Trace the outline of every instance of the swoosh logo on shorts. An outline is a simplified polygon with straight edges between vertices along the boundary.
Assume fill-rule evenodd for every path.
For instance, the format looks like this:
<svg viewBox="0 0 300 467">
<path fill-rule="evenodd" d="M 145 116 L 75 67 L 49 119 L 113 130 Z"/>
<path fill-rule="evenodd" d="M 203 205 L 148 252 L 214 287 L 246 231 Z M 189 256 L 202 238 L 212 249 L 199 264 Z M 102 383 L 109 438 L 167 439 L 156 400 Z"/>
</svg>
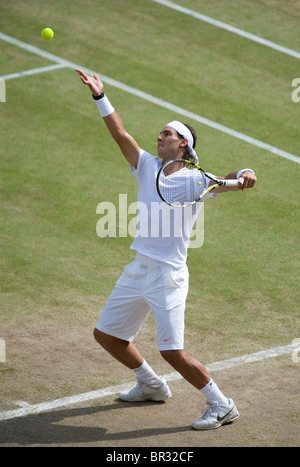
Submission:
<svg viewBox="0 0 300 467">
<path fill-rule="evenodd" d="M 164 338 L 164 342 L 166 342 L 174 338 L 172 336 L 171 338 L 165 339 Z"/>
</svg>

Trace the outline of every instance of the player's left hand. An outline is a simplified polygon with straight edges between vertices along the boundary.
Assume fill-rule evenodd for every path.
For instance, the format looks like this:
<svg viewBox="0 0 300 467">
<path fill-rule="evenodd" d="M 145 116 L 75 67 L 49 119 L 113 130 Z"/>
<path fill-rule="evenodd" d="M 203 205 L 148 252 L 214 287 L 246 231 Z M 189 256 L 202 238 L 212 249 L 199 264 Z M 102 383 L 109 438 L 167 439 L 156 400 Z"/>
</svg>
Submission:
<svg viewBox="0 0 300 467">
<path fill-rule="evenodd" d="M 245 179 L 243 184 L 239 183 L 239 185 L 238 185 L 241 190 L 252 188 L 253 188 L 257 180 L 256 175 L 251 171 L 246 171 L 242 173 L 241 178 Z"/>
</svg>

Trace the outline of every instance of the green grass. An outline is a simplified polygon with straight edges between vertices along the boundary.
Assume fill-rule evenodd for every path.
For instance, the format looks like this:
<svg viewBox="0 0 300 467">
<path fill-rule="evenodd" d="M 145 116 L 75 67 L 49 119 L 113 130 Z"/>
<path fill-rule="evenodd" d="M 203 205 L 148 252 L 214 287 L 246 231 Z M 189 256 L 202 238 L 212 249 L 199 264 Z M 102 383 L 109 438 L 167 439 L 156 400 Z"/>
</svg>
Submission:
<svg viewBox="0 0 300 467">
<path fill-rule="evenodd" d="M 14 328 L 19 330 L 31 323 L 60 323 L 64 327 L 80 325 L 86 320 L 92 327 L 124 264 L 132 259 L 131 238 L 98 238 L 96 234 L 96 206 L 103 201 L 118 202 L 118 193 L 128 193 L 128 203 L 136 200 L 137 184 L 101 120 L 89 93 L 72 70 L 64 69 L 7 81 L 7 102 L 0 105 L 1 143 L 0 191 L 1 195 L 0 223 L 1 243 L 0 277 L 1 289 L 1 337 Z M 45 2 L 41 10 L 40 2 L 16 0 L 0 7 L 0 31 L 69 60 L 82 65 L 285 150 L 299 155 L 298 120 L 300 106 L 291 101 L 291 80 L 299 75 L 299 65 L 297 60 L 148 1 L 73 1 L 70 5 L 57 1 Z M 219 175 L 244 167 L 253 167 L 258 177 L 257 186 L 251 192 L 225 195 L 208 201 L 205 207 L 205 240 L 202 249 L 190 251 L 188 261 L 191 283 L 187 307 L 186 344 L 210 361 L 288 343 L 297 337 L 299 244 L 298 238 L 299 206 L 296 187 L 299 174 L 299 165 L 190 120 L 199 135 L 197 150 L 203 167 Z M 181 4 L 292 48 L 300 47 L 294 16 L 276 2 L 242 2 L 230 1 L 234 10 L 217 8 L 217 2 L 189 1 Z M 107 85 L 105 90 L 121 116 L 127 129 L 145 149 L 155 153 L 156 136 L 167 121 L 180 116 Z M 9 44 L 1 43 L 0 75 L 47 65 L 52 63 Z M 55 34 L 53 41 L 44 42 L 39 33 L 46 26 L 52 27 Z M 14 361 L 23 361 L 20 354 Z"/>
</svg>

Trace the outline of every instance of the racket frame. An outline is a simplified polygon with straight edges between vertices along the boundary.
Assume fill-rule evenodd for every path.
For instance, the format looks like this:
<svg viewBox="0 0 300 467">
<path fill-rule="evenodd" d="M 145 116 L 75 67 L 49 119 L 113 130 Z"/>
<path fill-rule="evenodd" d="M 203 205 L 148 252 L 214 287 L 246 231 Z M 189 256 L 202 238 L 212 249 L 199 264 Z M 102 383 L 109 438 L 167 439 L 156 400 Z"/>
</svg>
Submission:
<svg viewBox="0 0 300 467">
<path fill-rule="evenodd" d="M 190 206 L 200 201 L 211 191 L 221 186 L 238 186 L 239 183 L 243 184 L 244 180 L 241 176 L 239 179 L 219 179 L 206 172 L 197 164 L 195 162 L 183 159 L 174 159 L 176 160 L 171 160 L 162 165 L 158 172 L 156 179 L 156 186 L 158 194 L 163 201 L 170 206 L 183 208 L 184 207 Z M 203 176 L 208 178 L 214 182 L 214 184 L 209 186 L 197 199 L 187 204 L 180 205 L 178 204 L 172 203 L 165 199 L 160 190 L 159 182 L 161 173 L 163 172 L 166 167 L 174 162 L 178 163 L 179 162 L 183 162 L 186 166 L 188 165 L 192 166 L 202 172 Z"/>
</svg>

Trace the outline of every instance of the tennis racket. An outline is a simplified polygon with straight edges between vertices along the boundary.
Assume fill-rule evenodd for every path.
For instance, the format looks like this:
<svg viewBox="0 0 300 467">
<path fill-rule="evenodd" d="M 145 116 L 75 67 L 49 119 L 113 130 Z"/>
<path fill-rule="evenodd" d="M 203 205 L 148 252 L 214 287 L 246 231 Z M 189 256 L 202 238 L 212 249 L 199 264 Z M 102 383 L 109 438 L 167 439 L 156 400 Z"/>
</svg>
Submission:
<svg viewBox="0 0 300 467">
<path fill-rule="evenodd" d="M 163 165 L 159 170 L 156 181 L 157 192 L 162 200 L 170 206 L 179 207 L 185 207 L 196 203 L 200 201 L 211 191 L 220 186 L 238 186 L 239 183 L 243 183 L 243 178 L 231 180 L 229 179 L 218 179 L 202 170 L 200 166 L 191 161 L 180 159 L 176 160 L 172 160 Z M 214 183 L 207 188 L 206 185 L 206 178 L 211 179 Z"/>
</svg>

